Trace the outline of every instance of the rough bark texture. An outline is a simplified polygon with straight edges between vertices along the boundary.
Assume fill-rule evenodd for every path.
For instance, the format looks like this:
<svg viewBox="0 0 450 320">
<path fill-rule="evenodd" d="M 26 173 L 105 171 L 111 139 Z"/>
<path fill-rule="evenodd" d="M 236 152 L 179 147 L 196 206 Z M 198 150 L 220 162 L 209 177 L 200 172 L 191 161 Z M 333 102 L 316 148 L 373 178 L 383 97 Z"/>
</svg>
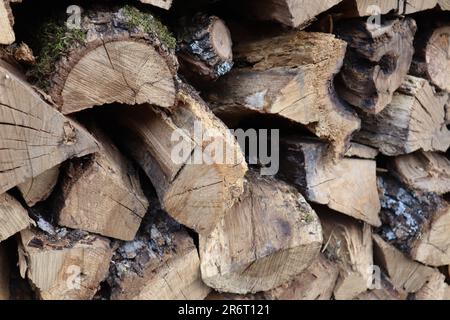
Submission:
<svg viewBox="0 0 450 320">
<path fill-rule="evenodd" d="M 116 102 L 130 105 L 150 103 L 163 107 L 174 106 L 176 93 L 175 82 L 177 64 L 174 52 L 175 41 L 165 27 L 151 15 L 141 12 L 134 8 L 127 6 L 116 11 L 101 10 L 89 11 L 82 14 L 81 29 L 66 30 L 64 48 L 50 56 L 49 52 L 54 52 L 51 48 L 58 45 L 59 38 L 53 34 L 52 26 L 57 22 L 50 22 L 49 26 L 43 26 L 44 32 L 41 36 L 45 46 L 36 50 L 39 58 L 35 71 L 39 85 L 49 93 L 53 100 L 59 107 L 62 113 L 67 114 L 93 107 Z M 63 23 L 59 28 L 66 29 Z"/>
<path fill-rule="evenodd" d="M 450 145 L 450 132 L 445 124 L 445 111 L 444 107 L 447 100 L 447 94 L 440 93 L 436 93 L 426 80 L 411 76 L 407 76 L 401 87 L 394 95 L 392 102 L 381 112 L 377 115 L 362 115 L 362 130 L 355 135 L 355 140 L 361 143 L 375 147 L 379 149 L 381 153 L 390 156 L 408 154 L 418 150 L 429 151 L 446 151 Z"/>
<path fill-rule="evenodd" d="M 251 41 L 247 43 L 242 43 L 235 48 L 235 58 L 237 66 L 232 72 L 219 80 L 206 95 L 211 103 L 213 111 L 222 119 L 241 118 L 247 113 L 254 113 L 275 114 L 305 125 L 319 137 L 330 142 L 337 157 L 341 156 L 345 153 L 346 147 L 352 133 L 359 129 L 360 121 L 355 115 L 344 107 L 336 96 L 333 87 L 333 77 L 340 69 L 345 51 L 345 43 L 328 34 L 316 33 L 292 32 L 283 35 L 258 41 Z"/>
<path fill-rule="evenodd" d="M 92 299 L 99 288 L 100 283 L 105 279 L 113 252 L 110 246 L 110 241 L 104 238 L 77 231 L 60 230 L 51 236 L 37 229 L 28 229 L 21 232 L 19 250 L 19 264 L 22 277 L 27 277 L 33 285 L 41 300 L 75 300 Z"/>
<path fill-rule="evenodd" d="M 208 81 L 215 80 L 229 72 L 233 66 L 233 62 L 232 41 L 230 32 L 224 21 L 218 17 L 204 14 L 196 14 L 192 19 L 184 18 L 182 19 L 178 28 L 178 49 L 177 56 L 179 57 L 181 66 L 181 72 L 190 79 L 200 78 L 200 80 Z"/>
<path fill-rule="evenodd" d="M 253 293 L 273 289 L 288 281 L 292 280 L 300 273 L 311 265 L 318 255 L 322 242 L 322 235 L 320 223 L 315 213 L 299 193 L 289 186 L 270 178 L 260 177 L 253 172 L 248 175 L 248 181 L 245 192 L 238 203 L 230 210 L 212 233 L 208 235 L 200 236 L 200 252 L 202 276 L 204 282 L 209 286 L 221 292 L 226 292 L 242 294 Z"/>
<path fill-rule="evenodd" d="M 332 209 L 366 222 L 374 226 L 380 226 L 381 222 L 379 216 L 380 204 L 377 192 L 376 173 L 376 162 L 371 160 L 345 158 L 337 162 L 330 161 L 328 145 L 312 140 L 307 140 L 292 136 L 281 140 L 280 149 L 280 168 L 279 177 L 297 187 L 310 201 L 327 206 Z"/>
<path fill-rule="evenodd" d="M 120 129 L 121 134 L 117 137 L 123 147 L 141 166 L 154 184 L 163 207 L 167 212 L 179 222 L 200 233 L 209 233 L 224 215 L 226 210 L 234 204 L 242 193 L 244 177 L 247 167 L 241 150 L 235 139 L 221 121 L 216 118 L 197 95 L 186 87 L 179 93 L 179 106 L 165 111 L 146 105 L 136 108 L 131 112 L 114 112 L 113 117 L 118 125 L 114 130 Z"/>
<path fill-rule="evenodd" d="M 408 72 L 414 51 L 413 43 L 414 35 L 417 29 L 415 21 L 409 18 L 391 20 L 383 19 L 381 26 L 375 25 L 363 20 L 355 20 L 339 25 L 336 30 L 336 34 L 348 43 L 348 49 L 342 70 L 337 80 L 337 89 L 341 97 L 349 103 L 369 113 L 379 113 L 391 102 L 394 92 L 399 88 Z"/>
<path fill-rule="evenodd" d="M 0 194 L 38 175 L 68 159 L 74 157 L 82 156 L 96 151 L 98 147 L 93 137 L 79 125 L 65 117 L 48 104 L 8 65 L 0 61 L 0 159 Z"/>
</svg>

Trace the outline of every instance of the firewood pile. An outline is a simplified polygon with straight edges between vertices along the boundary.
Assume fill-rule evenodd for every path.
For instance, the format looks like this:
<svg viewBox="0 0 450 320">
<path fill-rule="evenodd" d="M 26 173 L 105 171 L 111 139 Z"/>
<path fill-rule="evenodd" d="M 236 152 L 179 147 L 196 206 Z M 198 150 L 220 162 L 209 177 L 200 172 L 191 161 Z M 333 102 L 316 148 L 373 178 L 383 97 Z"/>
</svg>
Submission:
<svg viewBox="0 0 450 320">
<path fill-rule="evenodd" d="M 407 300 L 450 299 L 450 10 L 449 0 L 200 0 L 68 1 L 0 0 L 0 299 L 158 300 L 163 299 L 274 300 Z"/>
</svg>

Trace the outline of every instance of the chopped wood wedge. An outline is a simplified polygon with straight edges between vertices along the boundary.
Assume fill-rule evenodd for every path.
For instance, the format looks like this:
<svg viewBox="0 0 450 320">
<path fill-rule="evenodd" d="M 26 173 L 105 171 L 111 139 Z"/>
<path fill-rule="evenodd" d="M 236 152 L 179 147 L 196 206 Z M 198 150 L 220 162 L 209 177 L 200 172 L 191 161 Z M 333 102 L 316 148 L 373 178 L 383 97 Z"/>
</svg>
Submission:
<svg viewBox="0 0 450 320">
<path fill-rule="evenodd" d="M 290 32 L 279 36 L 256 41 L 244 42 L 234 48 L 236 67 L 227 75 L 219 79 L 206 94 L 214 113 L 226 120 L 235 118 L 240 119 L 248 115 L 259 113 L 273 115 L 278 115 L 304 125 L 319 137 L 331 143 L 335 154 L 337 158 L 342 157 L 345 152 L 352 133 L 360 128 L 360 120 L 339 101 L 333 89 L 333 78 L 342 65 L 346 46 L 344 42 L 329 34 L 320 33 Z"/>
<path fill-rule="evenodd" d="M 354 300 L 385 300 L 383 301 L 390 300 L 407 300 L 408 296 L 408 293 L 404 291 L 394 287 L 389 279 L 383 274 L 381 274 L 381 284 L 380 282 L 381 287 L 372 289 L 365 292 L 357 296 Z"/>
<path fill-rule="evenodd" d="M 322 232 L 320 223 L 315 213 L 299 193 L 291 187 L 272 178 L 260 177 L 255 173 L 249 173 L 245 192 L 238 203 L 227 213 L 222 221 L 210 235 L 200 235 L 200 247 L 201 269 L 203 281 L 209 286 L 221 292 L 244 294 L 270 290 L 292 280 L 299 274 L 310 266 L 318 256 L 322 242 Z"/>
<path fill-rule="evenodd" d="M 415 294 L 415 300 L 447 300 L 447 293 L 450 287 L 445 281 L 445 276 L 439 272 L 435 272 L 429 279 L 425 285 Z"/>
<path fill-rule="evenodd" d="M 172 0 L 140 0 L 140 2 L 147 4 L 148 4 L 164 9 L 168 10 L 170 9 L 172 4 Z"/>
<path fill-rule="evenodd" d="M 12 44 L 15 40 L 15 35 L 13 30 L 14 18 L 11 11 L 10 4 L 10 0 L 0 0 L 0 45 L 7 45 Z"/>
<path fill-rule="evenodd" d="M 70 158 L 83 156 L 95 152 L 98 148 L 96 141 L 86 130 L 73 121 L 65 117 L 44 101 L 18 74 L 13 68 L 0 60 L 0 160 L 0 194 L 32 178 L 37 176 Z"/>
<path fill-rule="evenodd" d="M 281 139 L 280 148 L 280 168 L 279 177 L 297 187 L 305 195 L 307 199 L 316 203 L 326 205 L 332 209 L 368 223 L 374 226 L 381 226 L 381 221 L 379 217 L 380 203 L 377 192 L 376 171 L 376 162 L 371 160 L 355 159 L 346 158 L 336 162 L 331 161 L 327 145 L 313 140 L 307 140 L 292 136 Z"/>
<path fill-rule="evenodd" d="M 98 289 L 100 284 L 106 277 L 112 254 L 109 240 L 98 236 L 90 235 L 84 232 L 76 231 L 67 231 L 61 230 L 65 235 L 49 235 L 37 229 L 28 229 L 20 232 L 19 261 L 22 277 L 27 277 L 36 289 L 41 300 L 77 300 L 92 299 Z"/>
<path fill-rule="evenodd" d="M 432 86 L 424 79 L 411 76 L 407 76 L 402 85 L 394 95 L 391 103 L 381 112 L 377 115 L 362 115 L 362 130 L 355 135 L 355 141 L 377 148 L 384 154 L 390 156 L 408 154 L 418 150 L 429 151 L 446 151 L 450 145 L 450 132 L 446 126 L 445 121 L 445 105 L 447 101 L 447 94 L 440 93 L 436 93 Z"/>
<path fill-rule="evenodd" d="M 28 215 L 27 210 L 14 198 L 5 192 L 4 194 L 0 195 L 0 242 L 25 229 L 29 227 L 33 222 Z"/>
<path fill-rule="evenodd" d="M 436 0 L 410 0 L 406 1 L 392 0 L 344 0 L 344 11 L 346 16 L 361 16 L 359 17 L 368 16 L 383 15 L 388 13 L 405 14 L 409 14 L 434 8 L 438 1 Z M 447 0 L 438 0 L 442 2 Z"/>
<path fill-rule="evenodd" d="M 18 185 L 17 187 L 21 193 L 23 198 L 29 207 L 32 207 L 36 204 L 45 200 L 49 197 L 52 192 L 58 181 L 59 174 L 60 170 L 59 165 L 50 169 L 35 177 L 30 179 L 23 183 Z"/>
</svg>

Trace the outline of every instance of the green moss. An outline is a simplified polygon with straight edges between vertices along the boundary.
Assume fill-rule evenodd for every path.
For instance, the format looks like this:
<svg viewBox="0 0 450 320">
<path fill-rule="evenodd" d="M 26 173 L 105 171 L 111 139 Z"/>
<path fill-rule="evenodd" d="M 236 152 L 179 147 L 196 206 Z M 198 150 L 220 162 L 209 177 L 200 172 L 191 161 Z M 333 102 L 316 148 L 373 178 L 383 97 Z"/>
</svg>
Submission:
<svg viewBox="0 0 450 320">
<path fill-rule="evenodd" d="M 157 36 L 161 41 L 164 44 L 170 49 L 174 50 L 176 46 L 176 39 L 169 30 L 169 29 L 150 13 L 145 13 L 140 11 L 134 7 L 130 6 L 126 6 L 122 9 L 123 14 L 125 18 L 129 28 L 138 28 L 143 30 L 144 32 L 153 34 Z"/>
<path fill-rule="evenodd" d="M 41 46 L 37 51 L 38 56 L 36 64 L 30 73 L 30 75 L 35 84 L 44 89 L 48 89 L 49 85 L 49 78 L 51 74 L 55 72 L 56 62 L 67 53 L 70 47 L 77 43 L 84 43 L 86 36 L 85 32 L 79 29 L 75 29 L 71 30 L 67 29 L 63 23 L 59 24 L 54 22 L 50 22 L 43 25 L 42 27 L 38 32 L 38 39 Z"/>
</svg>

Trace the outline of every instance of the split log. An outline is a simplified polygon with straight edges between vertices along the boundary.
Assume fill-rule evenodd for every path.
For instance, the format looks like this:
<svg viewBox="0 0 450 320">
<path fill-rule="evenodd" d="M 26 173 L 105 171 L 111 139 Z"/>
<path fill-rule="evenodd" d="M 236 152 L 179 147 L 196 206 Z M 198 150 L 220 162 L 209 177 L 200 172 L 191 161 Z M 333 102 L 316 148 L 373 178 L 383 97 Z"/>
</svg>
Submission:
<svg viewBox="0 0 450 320">
<path fill-rule="evenodd" d="M 372 285 L 373 279 L 373 253 L 371 235 L 372 237 L 371 227 L 367 224 L 362 224 L 348 217 L 330 212 L 318 211 L 324 234 L 324 247 L 322 251 L 328 259 L 336 263 L 339 269 L 339 274 L 334 291 L 334 297 L 338 300 L 346 300 L 353 299 L 366 290 Z"/>
<path fill-rule="evenodd" d="M 116 11 L 88 10 L 83 13 L 81 29 L 68 29 L 65 24 L 58 25 L 55 21 L 51 21 L 41 27 L 42 31 L 36 35 L 43 46 L 34 50 L 39 58 L 32 74 L 36 83 L 50 95 L 64 115 L 93 107 L 115 102 L 130 105 L 149 103 L 163 107 L 173 106 L 175 102 L 175 78 L 177 63 L 174 56 L 175 40 L 165 26 L 149 13 L 143 13 L 132 7 L 127 6 Z"/>
<path fill-rule="evenodd" d="M 35 177 L 30 179 L 23 183 L 17 186 L 23 198 L 29 207 L 32 207 L 38 203 L 44 201 L 49 197 L 52 192 L 58 181 L 60 167 L 59 165 L 50 169 Z"/>
<path fill-rule="evenodd" d="M 342 104 L 335 95 L 333 87 L 333 77 L 340 69 L 345 52 L 345 42 L 335 39 L 333 35 L 318 33 L 293 32 L 259 41 L 253 41 L 242 43 L 235 48 L 235 59 L 237 66 L 227 75 L 219 79 L 206 94 L 213 110 L 222 119 L 242 118 L 246 114 L 259 113 L 276 114 L 304 125 L 319 137 L 330 142 L 337 157 L 342 156 L 353 132 L 360 128 L 360 120 Z"/>
<path fill-rule="evenodd" d="M 87 131 L 73 121 L 65 117 L 45 102 L 41 98 L 16 72 L 12 71 L 11 67 L 0 61 L 0 159 L 0 194 L 38 175 L 70 158 L 82 156 L 97 151 L 97 145 L 95 140 Z"/>
<path fill-rule="evenodd" d="M 359 17 L 381 15 L 389 13 L 404 14 L 409 14 L 434 8 L 438 1 L 436 0 L 396 0 L 345 0 L 341 9 L 345 14 L 345 16 L 355 16 Z"/>
<path fill-rule="evenodd" d="M 363 124 L 362 130 L 355 135 L 354 139 L 359 142 L 379 149 L 381 153 L 390 156 L 408 154 L 418 150 L 429 151 L 446 151 L 450 145 L 450 133 L 445 124 L 445 113 L 444 106 L 447 101 L 447 94 L 437 94 L 427 81 L 423 79 L 411 76 L 407 76 L 399 90 L 395 93 L 392 101 L 389 106 L 377 115 L 362 115 Z"/>
<path fill-rule="evenodd" d="M 9 287 L 10 281 L 10 263 L 8 253 L 7 253 L 4 245 L 0 243 L 0 301 L 3 300 L 9 300 L 10 298 L 10 291 Z"/>
<path fill-rule="evenodd" d="M 417 152 L 412 154 L 395 157 L 391 162 L 391 171 L 406 185 L 410 188 L 415 190 L 442 195 L 450 192 L 450 160 L 443 155 L 432 152 Z"/>
<path fill-rule="evenodd" d="M 422 265 L 409 259 L 402 253 L 394 247 L 385 242 L 379 235 L 373 235 L 374 243 L 374 247 L 376 263 L 380 265 L 387 273 L 393 284 L 396 289 L 404 290 L 409 293 L 414 293 L 419 291 L 434 274 L 438 272 L 432 268 Z"/>
<path fill-rule="evenodd" d="M 450 10 L 450 0 L 438 0 L 438 5 L 440 9 L 446 11 Z"/>
<path fill-rule="evenodd" d="M 172 4 L 172 0 L 140 0 L 140 2 L 147 4 L 148 4 L 164 9 L 168 10 L 171 8 Z"/>
<path fill-rule="evenodd" d="M 425 21 L 425 18 L 418 20 L 419 26 L 419 30 L 414 41 L 415 52 L 412 64 L 411 65 L 410 74 L 419 77 L 427 79 L 432 84 L 442 90 L 450 91 L 450 76 L 446 72 L 450 67 L 450 56 L 449 52 L 450 42 L 450 22 L 448 18 L 436 16 L 427 16 Z"/>
<path fill-rule="evenodd" d="M 7 45 L 12 44 L 15 40 L 15 36 L 13 28 L 14 18 L 11 11 L 10 4 L 10 0 L 1 0 L 0 3 L 0 45 Z"/>
<path fill-rule="evenodd" d="M 25 229 L 29 227 L 33 222 L 28 215 L 27 211 L 16 199 L 9 195 L 10 194 L 5 193 L 5 194 L 0 195 L 0 242 Z"/>
<path fill-rule="evenodd" d="M 447 293 L 450 287 L 445 281 L 445 276 L 439 272 L 435 272 L 428 280 L 426 284 L 414 295 L 415 300 L 447 300 Z"/>
<path fill-rule="evenodd" d="M 178 51 L 177 55 L 180 60 L 180 71 L 189 79 L 195 80 L 199 78 L 204 81 L 209 81 L 216 80 L 230 71 L 233 65 L 232 41 L 230 32 L 224 21 L 216 16 L 212 16 L 200 13 L 195 15 L 192 19 L 185 18 L 181 20 L 177 39 L 178 43 Z"/>
<path fill-rule="evenodd" d="M 126 242 L 118 249 L 112 261 L 108 282 L 112 287 L 111 299 L 116 300 L 201 300 L 207 296 L 210 290 L 201 280 L 200 269 L 200 262 L 197 250 L 192 240 L 183 227 L 171 219 L 164 213 L 159 210 L 152 210 L 151 215 L 151 220 L 146 223 L 144 230 L 133 242 Z"/>
<path fill-rule="evenodd" d="M 297 191 L 286 184 L 272 178 L 260 177 L 251 171 L 248 176 L 245 192 L 238 203 L 230 209 L 214 231 L 209 235 L 200 235 L 200 247 L 201 269 L 203 281 L 209 286 L 221 292 L 244 294 L 270 290 L 292 280 L 299 274 L 310 266 L 318 256 L 322 242 L 322 232 L 319 220 L 309 205 Z"/>
<path fill-rule="evenodd" d="M 109 240 L 82 232 L 61 230 L 53 236 L 36 229 L 28 229 L 21 232 L 19 250 L 19 264 L 22 277 L 27 277 L 35 288 L 40 299 L 47 300 L 79 300 L 92 299 L 98 289 L 100 284 L 106 277 L 110 260 L 112 256 L 112 251 Z"/>
<path fill-rule="evenodd" d="M 224 215 L 226 210 L 231 207 L 242 193 L 244 177 L 247 167 L 243 154 L 235 139 L 221 121 L 216 118 L 201 99 L 188 88 L 183 88 L 179 94 L 179 105 L 166 112 L 148 105 L 137 107 L 131 112 L 111 112 L 115 128 L 111 132 L 118 132 L 117 139 L 124 149 L 138 162 L 154 184 L 163 207 L 174 219 L 199 233 L 209 233 L 217 224 Z"/>
<path fill-rule="evenodd" d="M 349 148 L 346 153 L 344 157 L 353 158 L 357 158 L 364 159 L 375 160 L 379 153 L 377 149 L 367 146 L 353 142 L 351 142 Z"/>
<path fill-rule="evenodd" d="M 343 0 L 330 0 L 316 1 L 312 2 L 307 0 L 300 0 L 296 1 L 288 0 L 266 0 L 262 1 L 258 0 L 252 0 L 249 2 L 250 6 L 250 14 L 261 20 L 272 21 L 276 21 L 288 26 L 296 28 L 304 28 L 310 24 L 314 20 L 316 16 L 341 2 Z"/>
<path fill-rule="evenodd" d="M 58 225 L 93 232 L 104 236 L 127 241 L 133 240 L 138 230 L 142 220 L 147 211 L 149 204 L 141 188 L 137 168 L 119 152 L 104 132 L 96 127 L 94 123 L 87 121 L 87 128 L 100 144 L 100 151 L 90 157 L 73 161 L 68 165 L 57 190 L 54 204 L 55 212 L 58 216 Z"/>
<path fill-rule="evenodd" d="M 381 274 L 381 287 L 370 290 L 359 295 L 354 300 L 385 300 L 383 301 L 390 300 L 407 300 L 408 296 L 408 293 L 404 291 L 394 287 L 389 279 L 383 274 Z"/>
<path fill-rule="evenodd" d="M 413 192 L 397 181 L 386 176 L 380 176 L 378 180 L 380 198 L 382 205 L 381 215 L 383 222 L 383 226 L 380 231 L 381 236 L 403 252 L 416 260 L 428 265 L 435 266 L 444 266 L 450 264 L 450 236 L 448 232 L 448 227 L 450 223 L 450 203 L 433 193 L 421 193 Z"/>
<path fill-rule="evenodd" d="M 381 26 L 374 25 L 364 20 L 357 19 L 348 22 L 344 22 L 337 27 L 336 34 L 348 43 L 348 49 L 342 70 L 337 79 L 336 89 L 342 98 L 352 105 L 357 107 L 368 113 L 379 113 L 391 102 L 394 92 L 399 88 L 408 72 L 414 52 L 413 41 L 417 27 L 415 21 L 409 18 L 402 19 L 383 19 Z"/>
<path fill-rule="evenodd" d="M 380 203 L 377 192 L 376 171 L 376 162 L 372 160 L 346 158 L 337 162 L 330 161 L 328 145 L 312 140 L 307 140 L 292 136 L 281 139 L 280 144 L 280 170 L 278 176 L 298 188 L 306 197 L 310 201 L 327 206 L 332 209 L 368 223 L 374 226 L 381 226 L 381 221 L 379 217 Z"/>
</svg>

